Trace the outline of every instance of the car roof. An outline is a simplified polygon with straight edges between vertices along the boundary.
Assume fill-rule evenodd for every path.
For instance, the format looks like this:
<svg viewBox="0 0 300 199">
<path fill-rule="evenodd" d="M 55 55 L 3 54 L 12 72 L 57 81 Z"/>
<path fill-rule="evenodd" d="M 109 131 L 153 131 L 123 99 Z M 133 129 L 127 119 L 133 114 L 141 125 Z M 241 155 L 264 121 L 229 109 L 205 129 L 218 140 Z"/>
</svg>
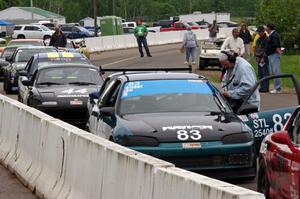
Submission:
<svg viewBox="0 0 300 199">
<path fill-rule="evenodd" d="M 21 46 L 17 48 L 19 49 L 17 50 L 24 49 L 55 49 L 55 47 L 49 46 Z"/>
<path fill-rule="evenodd" d="M 74 52 L 50 52 L 46 53 L 39 53 L 35 55 L 39 58 L 73 58 L 75 57 L 84 58 L 88 59 L 85 56 L 80 53 Z"/>
<path fill-rule="evenodd" d="M 71 63 L 59 63 L 55 64 L 51 64 L 39 67 L 37 70 L 40 70 L 38 71 L 51 68 L 60 68 L 72 66 L 73 67 L 91 68 L 98 70 L 99 70 L 99 67 L 89 64 L 72 63 Z"/>
<path fill-rule="evenodd" d="M 208 80 L 204 77 L 193 73 L 188 73 L 170 72 L 157 71 L 159 72 L 152 71 L 154 72 L 141 72 L 123 73 L 118 73 L 111 76 L 117 75 L 119 79 L 123 79 L 126 81 L 133 81 L 152 80 L 156 80 L 161 79 L 159 80 L 170 79 L 199 79 Z"/>
</svg>

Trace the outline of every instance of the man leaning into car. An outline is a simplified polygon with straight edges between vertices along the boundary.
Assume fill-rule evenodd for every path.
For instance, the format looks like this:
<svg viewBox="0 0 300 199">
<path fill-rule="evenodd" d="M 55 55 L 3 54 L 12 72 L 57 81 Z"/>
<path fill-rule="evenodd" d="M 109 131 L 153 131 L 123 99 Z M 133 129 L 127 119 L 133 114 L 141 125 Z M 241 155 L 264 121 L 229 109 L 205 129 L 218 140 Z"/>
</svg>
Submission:
<svg viewBox="0 0 300 199">
<path fill-rule="evenodd" d="M 222 80 L 222 86 L 223 90 L 222 93 L 225 98 L 227 98 L 232 107 L 234 112 L 237 112 L 239 108 L 245 99 L 249 94 L 251 89 L 256 83 L 256 75 L 253 68 L 250 63 L 243 58 L 238 56 L 236 52 L 232 50 L 228 50 L 226 51 L 222 51 L 218 55 L 220 63 L 226 68 L 226 72 Z M 259 111 L 260 105 L 260 96 L 258 90 L 256 90 L 249 99 L 249 103 L 256 106 Z"/>
</svg>

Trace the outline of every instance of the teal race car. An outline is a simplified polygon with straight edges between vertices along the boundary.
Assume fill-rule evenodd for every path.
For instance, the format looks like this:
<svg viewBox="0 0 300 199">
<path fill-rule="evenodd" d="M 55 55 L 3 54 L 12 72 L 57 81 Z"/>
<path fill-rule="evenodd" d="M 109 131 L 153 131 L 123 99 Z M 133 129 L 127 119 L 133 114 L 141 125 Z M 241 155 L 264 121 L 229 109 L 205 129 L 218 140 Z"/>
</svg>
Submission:
<svg viewBox="0 0 300 199">
<path fill-rule="evenodd" d="M 285 124 L 284 115 L 292 112 L 293 108 L 284 109 L 280 111 L 258 112 L 258 107 L 248 104 L 246 99 L 239 109 L 237 113 L 233 112 L 229 104 L 219 91 L 207 78 L 191 73 L 179 73 L 160 71 L 154 68 L 146 72 L 142 69 L 127 69 L 127 71 L 115 73 L 107 77 L 99 92 L 90 94 L 90 98 L 88 102 L 89 117 L 87 125 L 87 130 L 94 134 L 130 148 L 173 163 L 178 167 L 197 172 L 217 178 L 254 178 L 256 174 L 256 157 L 257 149 L 265 135 L 256 133 L 262 131 L 264 127 L 273 128 L 279 125 L 277 121 L 267 119 L 277 114 L 282 118 L 280 125 Z M 101 69 L 102 72 L 109 71 L 117 72 L 117 69 Z M 256 125 L 262 120 L 264 125 Z M 258 84 L 253 91 L 257 88 Z"/>
</svg>

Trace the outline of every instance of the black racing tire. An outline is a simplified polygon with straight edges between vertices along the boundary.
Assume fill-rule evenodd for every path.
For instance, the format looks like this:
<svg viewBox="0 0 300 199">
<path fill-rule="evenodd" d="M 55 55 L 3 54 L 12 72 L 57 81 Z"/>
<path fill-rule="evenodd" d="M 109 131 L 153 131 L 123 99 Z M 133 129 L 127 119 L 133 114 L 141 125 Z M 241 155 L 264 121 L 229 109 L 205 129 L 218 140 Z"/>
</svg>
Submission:
<svg viewBox="0 0 300 199">
<path fill-rule="evenodd" d="M 25 39 L 25 35 L 19 35 L 18 34 L 17 39 Z"/>
<path fill-rule="evenodd" d="M 6 94 L 11 94 L 12 92 L 12 86 L 7 80 L 6 85 L 6 89 L 5 90 Z"/>
<path fill-rule="evenodd" d="M 43 38 L 43 40 L 46 40 L 51 39 L 51 36 L 49 35 L 45 35 Z"/>
<path fill-rule="evenodd" d="M 18 90 L 17 97 L 18 101 L 21 102 L 22 102 L 21 95 L 20 97 L 20 92 Z"/>
<path fill-rule="evenodd" d="M 259 169 L 257 183 L 257 191 L 264 194 L 266 199 L 270 199 L 269 193 L 270 187 L 269 179 L 268 178 L 266 172 L 266 167 L 263 161 L 261 160 L 259 164 Z"/>
<path fill-rule="evenodd" d="M 199 60 L 199 69 L 201 70 L 205 70 L 206 66 L 206 63 L 205 59 L 201 58 Z"/>
<path fill-rule="evenodd" d="M 3 85 L 3 90 L 6 91 L 6 80 L 7 82 L 6 77 L 4 74 Z"/>
</svg>

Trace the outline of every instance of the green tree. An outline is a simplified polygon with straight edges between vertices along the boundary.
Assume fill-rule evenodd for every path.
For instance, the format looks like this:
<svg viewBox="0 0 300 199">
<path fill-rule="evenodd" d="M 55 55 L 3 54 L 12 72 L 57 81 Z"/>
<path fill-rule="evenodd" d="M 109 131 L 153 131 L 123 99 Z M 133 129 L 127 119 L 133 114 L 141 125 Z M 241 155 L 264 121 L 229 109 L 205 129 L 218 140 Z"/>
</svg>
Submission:
<svg viewBox="0 0 300 199">
<path fill-rule="evenodd" d="M 282 44 L 285 48 L 290 49 L 294 48 L 296 46 L 300 47 L 300 14 L 299 9 L 300 11 L 300 0 L 262 0 L 257 10 L 258 12 L 258 24 L 266 24 L 270 22 L 274 23 L 278 32 L 280 33 Z"/>
</svg>

